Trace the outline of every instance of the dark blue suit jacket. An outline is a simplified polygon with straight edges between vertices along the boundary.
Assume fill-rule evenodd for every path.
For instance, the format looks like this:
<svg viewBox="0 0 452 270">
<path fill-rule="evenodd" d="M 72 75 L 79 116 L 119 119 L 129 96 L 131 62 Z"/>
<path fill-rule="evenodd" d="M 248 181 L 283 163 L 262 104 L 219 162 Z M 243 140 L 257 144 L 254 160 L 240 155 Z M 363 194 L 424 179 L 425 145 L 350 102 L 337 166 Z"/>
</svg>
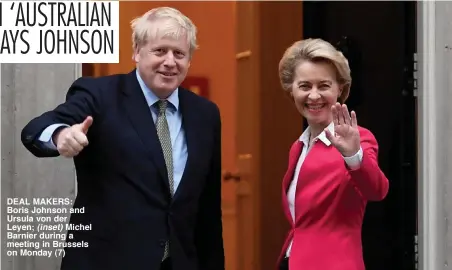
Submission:
<svg viewBox="0 0 452 270">
<path fill-rule="evenodd" d="M 85 207 L 85 214 L 72 214 L 70 224 L 92 224 L 92 231 L 70 231 L 75 237 L 67 242 L 88 242 L 88 248 L 67 248 L 61 269 L 88 270 L 159 270 L 166 240 L 170 239 L 173 270 L 224 270 L 224 260 L 221 217 L 221 123 L 218 107 L 213 103 L 185 89 L 179 89 L 179 98 L 188 151 L 188 159 L 182 179 L 173 199 L 171 199 L 163 153 L 157 135 L 152 116 L 139 85 L 134 70 L 130 73 L 96 78 L 83 77 L 75 81 L 68 91 L 66 102 L 32 120 L 24 127 L 21 136 L 24 146 L 37 157 L 58 157 L 58 152 L 45 147 L 38 139 L 42 131 L 51 124 L 62 123 L 70 125 L 82 122 L 89 115 L 95 120 L 87 133 L 89 144 L 74 160 L 77 174 L 78 193 L 73 207 Z"/>
</svg>

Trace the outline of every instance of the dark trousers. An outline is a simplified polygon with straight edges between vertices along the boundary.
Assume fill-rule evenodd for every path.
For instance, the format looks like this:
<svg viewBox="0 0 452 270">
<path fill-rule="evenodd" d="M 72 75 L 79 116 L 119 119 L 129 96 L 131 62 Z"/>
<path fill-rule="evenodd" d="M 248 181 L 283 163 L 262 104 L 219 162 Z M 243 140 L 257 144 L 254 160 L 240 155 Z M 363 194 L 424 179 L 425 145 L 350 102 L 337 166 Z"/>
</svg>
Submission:
<svg viewBox="0 0 452 270">
<path fill-rule="evenodd" d="M 172 259 L 168 258 L 166 259 L 161 263 L 161 267 L 160 270 L 172 270 L 172 267 L 171 260 Z"/>
<path fill-rule="evenodd" d="M 279 270 L 289 270 L 289 258 L 285 257 L 281 260 L 281 262 L 279 266 Z"/>
</svg>

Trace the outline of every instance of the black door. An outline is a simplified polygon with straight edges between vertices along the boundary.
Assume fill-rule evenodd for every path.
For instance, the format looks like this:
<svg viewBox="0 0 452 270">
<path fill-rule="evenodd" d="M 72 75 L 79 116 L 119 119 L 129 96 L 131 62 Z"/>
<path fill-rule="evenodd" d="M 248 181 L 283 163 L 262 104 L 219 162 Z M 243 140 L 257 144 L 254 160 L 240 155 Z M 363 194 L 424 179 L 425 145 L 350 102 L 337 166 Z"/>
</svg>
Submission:
<svg viewBox="0 0 452 270">
<path fill-rule="evenodd" d="M 381 202 L 372 202 L 368 205 L 363 226 L 363 240 L 364 258 L 367 270 L 414 270 L 414 236 L 416 232 L 416 197 L 416 152 L 415 105 L 413 74 L 413 56 L 416 50 L 415 27 L 415 2 L 392 2 L 386 1 L 376 2 L 319 2 L 304 2 L 304 38 L 317 37 L 325 39 L 343 51 L 351 66 L 352 82 L 350 97 L 346 104 L 357 112 L 358 124 L 371 130 L 379 141 L 379 160 L 380 166 L 390 180 L 390 190 L 387 198 Z"/>
</svg>

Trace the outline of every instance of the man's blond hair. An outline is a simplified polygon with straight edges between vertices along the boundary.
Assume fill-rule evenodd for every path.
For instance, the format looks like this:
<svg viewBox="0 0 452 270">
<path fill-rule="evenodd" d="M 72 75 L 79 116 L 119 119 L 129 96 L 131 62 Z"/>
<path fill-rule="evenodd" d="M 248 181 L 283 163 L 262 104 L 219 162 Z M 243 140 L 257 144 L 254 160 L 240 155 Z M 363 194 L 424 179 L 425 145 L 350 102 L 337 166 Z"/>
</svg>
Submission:
<svg viewBox="0 0 452 270">
<path fill-rule="evenodd" d="M 149 41 L 158 37 L 167 37 L 169 36 L 177 39 L 185 35 L 190 49 L 190 57 L 198 47 L 196 37 L 197 33 L 197 28 L 189 18 L 176 9 L 169 7 L 161 7 L 150 10 L 140 17 L 138 17 L 131 21 L 133 50 L 136 51 L 142 46 L 146 45 Z M 155 27 L 155 22 L 159 22 L 159 28 Z"/>
</svg>

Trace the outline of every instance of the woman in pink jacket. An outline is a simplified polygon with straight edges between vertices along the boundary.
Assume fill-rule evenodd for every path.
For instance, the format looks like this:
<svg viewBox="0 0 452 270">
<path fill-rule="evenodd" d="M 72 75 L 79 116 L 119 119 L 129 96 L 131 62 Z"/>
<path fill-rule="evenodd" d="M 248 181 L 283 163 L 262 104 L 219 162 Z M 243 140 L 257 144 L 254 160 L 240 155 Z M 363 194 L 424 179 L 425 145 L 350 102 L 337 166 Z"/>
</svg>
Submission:
<svg viewBox="0 0 452 270">
<path fill-rule="evenodd" d="M 349 94 L 351 82 L 350 70 L 347 59 L 329 43 L 320 39 L 306 39 L 295 43 L 287 49 L 279 64 L 279 73 L 282 86 L 291 96 L 297 109 L 310 125 L 290 148 L 288 169 L 283 179 L 282 188 L 282 203 L 285 214 L 292 227 L 283 246 L 277 266 L 282 270 L 365 270 L 362 252 L 361 232 L 366 202 L 382 200 L 386 196 L 389 186 L 388 180 L 379 167 L 377 160 L 378 152 L 378 144 L 373 134 L 365 128 L 358 126 L 356 112 L 349 112 L 345 102 Z"/>
</svg>

